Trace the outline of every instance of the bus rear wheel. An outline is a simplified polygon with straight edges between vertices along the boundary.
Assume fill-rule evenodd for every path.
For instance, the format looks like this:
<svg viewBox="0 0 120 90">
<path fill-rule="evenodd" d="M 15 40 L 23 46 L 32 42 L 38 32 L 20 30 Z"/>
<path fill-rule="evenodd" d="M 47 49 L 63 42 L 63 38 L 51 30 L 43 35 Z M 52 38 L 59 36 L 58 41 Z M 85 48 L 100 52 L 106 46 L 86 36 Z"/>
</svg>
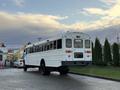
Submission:
<svg viewBox="0 0 120 90">
<path fill-rule="evenodd" d="M 45 67 L 45 62 L 43 61 L 41 61 L 40 66 L 40 70 L 42 75 L 50 75 L 50 71 L 48 71 L 46 65 Z"/>
<path fill-rule="evenodd" d="M 60 66 L 58 70 L 60 73 L 60 75 L 67 75 L 68 71 L 69 73 L 69 68 L 66 66 L 61 66 L 61 68 Z"/>
</svg>

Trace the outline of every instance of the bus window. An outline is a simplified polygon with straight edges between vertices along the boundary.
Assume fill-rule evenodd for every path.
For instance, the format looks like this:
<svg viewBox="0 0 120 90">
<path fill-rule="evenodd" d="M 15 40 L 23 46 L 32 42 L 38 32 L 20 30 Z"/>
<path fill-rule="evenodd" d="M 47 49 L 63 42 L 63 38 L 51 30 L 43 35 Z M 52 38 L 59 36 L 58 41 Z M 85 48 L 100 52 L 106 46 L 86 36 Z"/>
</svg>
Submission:
<svg viewBox="0 0 120 90">
<path fill-rule="evenodd" d="M 60 40 L 57 40 L 57 49 L 61 49 L 62 47 L 62 39 L 58 39 Z"/>
<path fill-rule="evenodd" d="M 31 47 L 31 53 L 35 52 L 34 51 L 33 47 Z"/>
<path fill-rule="evenodd" d="M 50 50 L 54 49 L 53 48 L 53 42 L 50 42 Z"/>
<path fill-rule="evenodd" d="M 47 50 L 48 50 L 50 49 L 49 45 L 50 46 L 48 42 L 47 46 Z"/>
<path fill-rule="evenodd" d="M 43 51 L 41 49 L 41 45 L 39 45 L 38 48 L 38 52 L 39 52 Z"/>
<path fill-rule="evenodd" d="M 43 51 L 42 50 L 42 46 L 39 46 L 39 52 Z"/>
<path fill-rule="evenodd" d="M 74 47 L 77 48 L 83 48 L 83 40 L 81 39 L 74 39 Z"/>
<path fill-rule="evenodd" d="M 85 48 L 90 48 L 90 40 L 85 40 Z"/>
<path fill-rule="evenodd" d="M 27 48 L 26 50 L 26 54 L 29 54 L 30 52 L 30 48 Z"/>
<path fill-rule="evenodd" d="M 54 41 L 54 49 L 56 49 L 56 41 Z"/>
<path fill-rule="evenodd" d="M 27 54 L 27 48 L 24 50 L 25 54 Z"/>
<path fill-rule="evenodd" d="M 36 46 L 33 46 L 33 53 L 36 52 Z"/>
<path fill-rule="evenodd" d="M 43 51 L 46 51 L 46 45 L 44 43 L 43 47 Z"/>
<path fill-rule="evenodd" d="M 42 44 L 41 49 L 41 51 L 44 51 L 44 48 Z"/>
<path fill-rule="evenodd" d="M 71 48 L 72 46 L 72 40 L 70 39 L 66 39 L 66 46 L 67 48 Z"/>
<path fill-rule="evenodd" d="M 37 45 L 36 50 L 38 53 L 39 51 L 39 45 Z"/>
<path fill-rule="evenodd" d="M 35 46 L 35 52 L 37 52 L 37 46 Z"/>
<path fill-rule="evenodd" d="M 30 46 L 30 50 L 29 53 L 32 53 L 32 48 Z"/>
<path fill-rule="evenodd" d="M 37 47 L 37 52 L 39 52 L 39 44 Z"/>
</svg>

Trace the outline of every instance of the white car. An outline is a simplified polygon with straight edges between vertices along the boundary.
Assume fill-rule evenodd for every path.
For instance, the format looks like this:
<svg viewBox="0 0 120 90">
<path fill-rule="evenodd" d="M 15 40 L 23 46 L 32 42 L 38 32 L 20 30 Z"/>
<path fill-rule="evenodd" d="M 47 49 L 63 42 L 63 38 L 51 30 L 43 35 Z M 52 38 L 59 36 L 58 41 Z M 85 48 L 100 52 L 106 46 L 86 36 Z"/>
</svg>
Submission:
<svg viewBox="0 0 120 90">
<path fill-rule="evenodd" d="M 14 67 L 21 68 L 23 67 L 23 59 L 20 59 L 14 62 Z"/>
</svg>

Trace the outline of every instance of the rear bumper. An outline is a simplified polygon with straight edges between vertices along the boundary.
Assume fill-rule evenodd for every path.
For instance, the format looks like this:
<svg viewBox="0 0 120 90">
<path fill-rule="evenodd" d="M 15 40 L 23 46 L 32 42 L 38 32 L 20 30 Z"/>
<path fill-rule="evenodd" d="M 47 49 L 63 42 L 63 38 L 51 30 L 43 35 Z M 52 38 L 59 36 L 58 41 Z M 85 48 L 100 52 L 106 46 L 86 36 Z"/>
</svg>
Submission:
<svg viewBox="0 0 120 90">
<path fill-rule="evenodd" d="M 62 66 L 69 66 L 82 65 L 88 65 L 92 64 L 92 61 L 62 61 L 61 64 L 62 62 Z"/>
</svg>

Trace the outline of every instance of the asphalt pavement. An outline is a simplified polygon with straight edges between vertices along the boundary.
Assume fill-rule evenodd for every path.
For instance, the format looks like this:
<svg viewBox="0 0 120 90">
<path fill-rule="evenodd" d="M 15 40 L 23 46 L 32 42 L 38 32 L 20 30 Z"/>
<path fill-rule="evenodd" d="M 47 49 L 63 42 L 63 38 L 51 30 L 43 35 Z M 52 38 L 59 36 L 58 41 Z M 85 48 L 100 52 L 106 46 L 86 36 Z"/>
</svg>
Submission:
<svg viewBox="0 0 120 90">
<path fill-rule="evenodd" d="M 47 76 L 44 76 L 39 73 L 37 69 L 29 69 L 29 71 L 27 72 L 25 72 L 21 69 L 16 69 L 13 68 L 9 69 L 0 69 L 0 90 L 120 90 L 120 83 L 118 82 L 107 80 L 95 78 L 83 76 L 71 74 L 65 75 L 67 76 L 62 76 L 57 72 L 52 72 L 51 75 Z"/>
</svg>

